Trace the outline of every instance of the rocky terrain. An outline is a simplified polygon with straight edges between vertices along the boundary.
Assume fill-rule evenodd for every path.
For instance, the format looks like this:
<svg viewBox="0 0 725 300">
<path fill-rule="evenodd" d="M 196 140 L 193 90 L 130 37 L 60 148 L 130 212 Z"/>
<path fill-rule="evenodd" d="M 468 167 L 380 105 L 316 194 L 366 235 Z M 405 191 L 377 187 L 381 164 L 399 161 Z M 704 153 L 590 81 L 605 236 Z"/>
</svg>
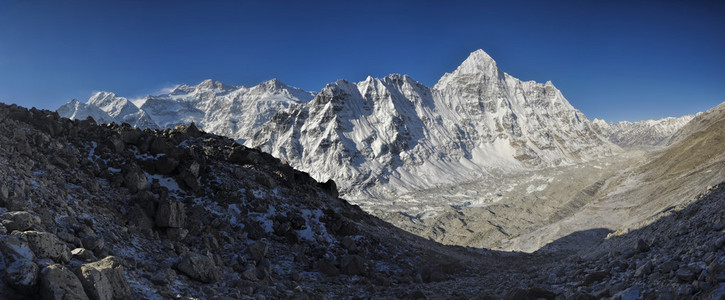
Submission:
<svg viewBox="0 0 725 300">
<path fill-rule="evenodd" d="M 725 293 L 725 188 L 721 185 L 699 188 L 696 183 L 679 193 L 688 197 L 672 203 L 658 202 L 650 204 L 661 208 L 648 221 L 615 233 L 606 226 L 576 231 L 560 236 L 531 254 L 442 245 L 406 232 L 376 218 L 338 198 L 334 182 L 320 183 L 268 154 L 239 145 L 232 140 L 200 131 L 193 125 L 161 130 L 142 130 L 125 125 L 97 125 L 93 119 L 70 121 L 53 112 L 0 104 L 0 207 L 1 299 L 162 299 L 166 298 L 289 299 L 387 298 L 428 299 L 596 299 L 609 296 L 619 299 L 656 298 L 664 299 L 691 298 L 721 299 Z M 642 179 L 660 189 L 664 184 L 695 183 L 687 179 L 709 177 L 707 182 L 722 180 L 722 109 L 717 108 L 701 116 L 677 135 L 678 142 L 640 166 L 648 171 Z M 570 248 L 571 240 L 589 242 L 578 248 Z M 653 180 L 663 177 L 662 171 L 676 181 Z M 619 191 L 637 198 L 638 191 Z M 648 199 L 642 199 L 640 206 L 648 206 Z M 627 211 L 636 212 L 637 207 L 626 207 Z"/>
</svg>

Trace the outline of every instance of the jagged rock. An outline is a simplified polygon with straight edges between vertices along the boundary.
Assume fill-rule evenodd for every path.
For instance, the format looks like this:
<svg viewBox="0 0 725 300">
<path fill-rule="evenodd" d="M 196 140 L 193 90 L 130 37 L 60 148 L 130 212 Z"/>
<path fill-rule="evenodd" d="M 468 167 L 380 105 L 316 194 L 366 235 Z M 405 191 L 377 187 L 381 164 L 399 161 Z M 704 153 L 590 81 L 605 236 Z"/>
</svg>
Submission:
<svg viewBox="0 0 725 300">
<path fill-rule="evenodd" d="M 596 282 L 598 282 L 609 276 L 609 272 L 605 271 L 606 270 L 602 270 L 600 271 L 596 271 L 588 274 L 585 278 L 583 282 L 584 285 L 590 285 Z"/>
<path fill-rule="evenodd" d="M 346 249 L 352 253 L 357 252 L 358 248 L 356 244 L 355 240 L 348 236 L 345 236 L 341 241 L 341 245 Z"/>
<path fill-rule="evenodd" d="M 201 187 L 201 186 L 197 178 L 190 170 L 186 169 L 185 169 L 181 171 L 177 177 L 177 182 L 179 182 L 182 187 L 186 187 L 190 190 L 194 192 L 196 192 L 200 191 Z"/>
<path fill-rule="evenodd" d="M 348 275 L 362 275 L 365 271 L 365 261 L 361 256 L 357 255 L 346 255 L 342 260 L 340 264 L 340 268 L 342 273 Z"/>
<path fill-rule="evenodd" d="M 329 194 L 333 197 L 335 198 L 339 197 L 339 195 L 336 183 L 331 178 L 320 186 Z"/>
<path fill-rule="evenodd" d="M 141 137 L 144 133 L 139 130 L 135 130 L 131 129 L 132 130 L 125 130 L 120 133 L 120 137 L 123 142 L 127 144 L 136 145 L 138 145 Z"/>
<path fill-rule="evenodd" d="M 181 241 L 185 239 L 189 232 L 187 229 L 181 228 L 175 228 L 171 227 L 173 228 L 167 228 L 166 231 L 168 240 L 169 239 L 175 241 Z"/>
<path fill-rule="evenodd" d="M 645 252 L 649 250 L 649 246 L 644 240 L 640 239 L 638 239 L 636 243 L 636 245 L 635 250 L 638 252 Z"/>
<path fill-rule="evenodd" d="M 650 261 L 648 261 L 641 266 L 635 271 L 635 276 L 637 277 L 641 277 L 648 274 L 652 273 L 653 269 L 653 265 L 652 264 Z"/>
<path fill-rule="evenodd" d="M 161 153 L 169 155 L 173 152 L 174 146 L 170 143 L 168 142 L 166 138 L 161 137 L 157 137 L 157 138 L 152 141 L 154 142 L 152 142 L 149 150 L 154 154 L 159 154 Z"/>
<path fill-rule="evenodd" d="M 18 236 L 21 240 L 26 241 L 29 247 L 38 258 L 50 258 L 57 262 L 61 262 L 66 263 L 70 261 L 71 254 L 66 244 L 53 234 L 45 232 L 31 231 L 27 231 L 23 232 L 18 232 L 12 235 Z"/>
<path fill-rule="evenodd" d="M 124 168 L 122 172 L 123 176 L 123 184 L 133 193 L 146 189 L 148 183 L 148 179 L 145 173 L 139 167 L 135 166 L 130 166 Z"/>
<path fill-rule="evenodd" d="M 8 236 L 0 236 L 0 252 L 2 252 L 7 259 L 14 259 L 12 260 L 23 259 L 32 260 L 36 257 L 33 252 L 27 243 L 27 241 L 22 240 L 19 235 L 10 235 Z"/>
<path fill-rule="evenodd" d="M 59 264 L 56 264 L 45 267 L 40 273 L 39 289 L 41 298 L 45 300 L 65 300 L 74 299 L 85 300 L 89 299 L 84 290 L 83 286 L 77 276 L 69 269 Z"/>
<path fill-rule="evenodd" d="M 111 136 L 109 139 L 109 141 L 116 153 L 120 153 L 125 149 L 125 145 L 123 141 L 117 136 Z"/>
<path fill-rule="evenodd" d="M 245 225 L 244 229 L 247 234 L 247 238 L 254 240 L 258 240 L 266 236 L 266 232 L 262 226 L 257 221 L 253 220 L 249 220 L 243 224 L 245 224 Z"/>
<path fill-rule="evenodd" d="M 252 244 L 247 248 L 247 251 L 252 259 L 258 262 L 262 260 L 266 255 L 268 251 L 269 247 L 268 247 L 267 243 L 259 241 Z"/>
<path fill-rule="evenodd" d="M 248 164 L 257 165 L 262 164 L 263 160 L 261 156 L 257 153 L 247 148 L 242 146 L 243 147 L 236 147 L 231 150 L 227 158 L 228 162 L 239 164 L 243 164 L 241 165 Z"/>
<path fill-rule="evenodd" d="M 338 276 L 340 272 L 338 268 L 333 264 L 332 263 L 325 260 L 319 260 L 315 265 L 315 269 L 320 272 L 326 275 L 331 276 Z"/>
<path fill-rule="evenodd" d="M 17 290 L 24 294 L 29 295 L 34 293 L 38 281 L 39 267 L 33 261 L 26 259 L 18 259 L 8 265 L 3 272 L 5 282 Z"/>
<path fill-rule="evenodd" d="M 163 175 L 168 175 L 174 172 L 179 165 L 179 161 L 169 156 L 161 156 L 156 162 L 155 167 L 158 173 L 159 173 Z"/>
<path fill-rule="evenodd" d="M 203 134 L 202 133 L 197 127 L 194 122 L 191 122 L 189 126 L 185 126 L 182 130 L 182 132 L 194 138 L 197 138 L 201 136 Z"/>
<path fill-rule="evenodd" d="M 80 272 L 79 277 L 83 287 L 90 299 L 95 300 L 128 299 L 131 295 L 131 290 L 129 285 L 125 278 L 124 269 L 115 257 L 110 256 L 99 261 L 85 264 L 80 267 Z"/>
<path fill-rule="evenodd" d="M 88 262 L 96 260 L 96 258 L 92 252 L 84 248 L 76 248 L 70 251 L 73 258 L 83 261 Z"/>
<path fill-rule="evenodd" d="M 695 275 L 692 271 L 687 268 L 683 267 L 681 267 L 675 272 L 675 276 L 679 279 L 685 282 L 691 282 L 695 279 Z"/>
<path fill-rule="evenodd" d="M 2 225 L 10 232 L 17 230 L 20 231 L 24 231 L 32 229 L 40 223 L 40 218 L 29 213 L 25 211 L 13 211 L 15 212 L 10 212 L 0 215 L 0 219 L 2 220 Z"/>
<path fill-rule="evenodd" d="M 216 281 L 220 276 L 220 275 L 212 259 L 194 252 L 189 252 L 183 256 L 176 266 L 177 270 L 193 279 L 201 282 L 210 283 Z"/>
<path fill-rule="evenodd" d="M 179 228 L 183 227 L 185 222 L 186 217 L 183 203 L 178 201 L 172 200 L 168 200 L 164 201 L 161 201 L 156 212 L 155 221 L 156 225 L 160 227 L 164 227 Z"/>
<path fill-rule="evenodd" d="M 80 240 L 83 246 L 83 247 L 87 249 L 92 251 L 104 248 L 105 244 L 103 239 L 96 236 L 87 236 Z"/>
</svg>

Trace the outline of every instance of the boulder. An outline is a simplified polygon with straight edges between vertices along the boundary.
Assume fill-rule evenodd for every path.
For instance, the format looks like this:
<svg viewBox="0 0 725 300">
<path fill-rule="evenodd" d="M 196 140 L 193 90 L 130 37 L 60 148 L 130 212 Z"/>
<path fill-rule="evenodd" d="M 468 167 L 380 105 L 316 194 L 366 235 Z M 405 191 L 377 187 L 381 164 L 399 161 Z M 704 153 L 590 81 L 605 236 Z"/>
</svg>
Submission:
<svg viewBox="0 0 725 300">
<path fill-rule="evenodd" d="M 176 265 L 176 269 L 182 273 L 195 280 L 206 283 L 214 282 L 219 279 L 220 275 L 212 259 L 194 252 L 187 252 Z"/>
<path fill-rule="evenodd" d="M 131 129 L 129 130 L 125 130 L 120 133 L 120 137 L 123 142 L 127 144 L 136 145 L 138 145 L 140 139 L 143 134 L 140 130 Z"/>
<path fill-rule="evenodd" d="M 50 258 L 57 262 L 66 263 L 70 261 L 71 254 L 66 244 L 53 234 L 45 232 L 31 231 L 26 231 L 24 232 L 16 232 L 14 235 L 25 241 L 36 256 L 40 258 Z"/>
<path fill-rule="evenodd" d="M 38 265 L 32 261 L 27 259 L 18 259 L 7 266 L 7 268 L 3 271 L 4 281 L 16 290 L 26 295 L 34 294 L 35 289 L 38 281 L 39 269 Z"/>
<path fill-rule="evenodd" d="M 326 275 L 331 276 L 338 276 L 340 272 L 338 268 L 333 264 L 332 263 L 325 260 L 319 260 L 315 265 L 315 269 L 320 272 Z"/>
<path fill-rule="evenodd" d="M 123 174 L 123 184 L 133 193 L 146 189 L 148 183 L 148 179 L 146 175 L 140 167 L 134 166 L 124 167 L 122 174 Z"/>
<path fill-rule="evenodd" d="M 353 276 L 354 275 L 362 275 L 366 269 L 364 260 L 361 256 L 357 255 L 346 255 L 342 260 L 340 264 L 341 268 L 341 272 L 344 274 Z"/>
<path fill-rule="evenodd" d="M 80 267 L 79 276 L 82 285 L 86 293 L 90 299 L 95 300 L 128 299 L 131 295 L 131 289 L 125 278 L 123 266 L 115 257 L 109 256 L 99 261 L 85 264 Z"/>
<path fill-rule="evenodd" d="M 15 212 L 10 212 L 0 215 L 0 220 L 9 233 L 16 230 L 20 231 L 24 231 L 32 229 L 40 223 L 40 218 L 29 213 L 25 211 L 13 211 Z"/>
<path fill-rule="evenodd" d="M 166 200 L 164 201 L 160 201 L 157 211 L 156 210 L 155 222 L 158 227 L 163 227 L 180 228 L 184 226 L 186 216 L 183 203 L 178 201 L 172 200 Z"/>
<path fill-rule="evenodd" d="M 269 248 L 267 244 L 263 242 L 259 241 L 260 242 L 256 242 L 248 247 L 247 250 L 251 258 L 257 262 L 261 261 L 266 255 L 268 251 Z"/>
<path fill-rule="evenodd" d="M 168 175 L 174 172 L 179 165 L 179 161 L 176 159 L 172 157 L 168 156 L 162 156 L 156 161 L 155 166 L 157 172 L 163 175 Z"/>
<path fill-rule="evenodd" d="M 6 260 L 9 259 L 13 260 L 22 259 L 32 260 L 36 257 L 33 252 L 30 248 L 26 241 L 22 240 L 19 235 L 12 235 L 8 236 L 4 236 L 0 237 L 0 252 L 4 255 Z"/>
<path fill-rule="evenodd" d="M 89 299 L 85 292 L 81 283 L 77 276 L 67 268 L 58 264 L 54 264 L 44 268 L 40 273 L 39 290 L 41 299 L 48 300 L 59 300 L 74 299 L 85 300 Z"/>
</svg>

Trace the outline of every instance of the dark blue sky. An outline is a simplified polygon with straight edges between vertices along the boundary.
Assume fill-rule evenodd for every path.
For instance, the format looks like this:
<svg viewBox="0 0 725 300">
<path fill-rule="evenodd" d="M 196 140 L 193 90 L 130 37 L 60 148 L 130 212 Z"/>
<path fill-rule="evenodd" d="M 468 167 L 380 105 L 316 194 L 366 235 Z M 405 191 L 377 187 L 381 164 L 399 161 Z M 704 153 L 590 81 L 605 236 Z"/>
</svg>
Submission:
<svg viewBox="0 0 725 300">
<path fill-rule="evenodd" d="M 369 75 L 381 77 L 391 73 L 407 74 L 431 87 L 445 72 L 453 71 L 474 49 L 483 49 L 495 59 L 502 70 L 523 80 L 553 81 L 572 104 L 591 118 L 603 118 L 610 121 L 656 118 L 703 111 L 725 101 L 725 1 L 366 1 L 203 1 L 195 2 L 173 1 L 42 1 L 0 0 L 0 102 L 54 109 L 74 97 L 86 101 L 93 91 L 107 90 L 129 98 L 142 97 L 178 83 L 195 84 L 210 77 L 228 84 L 249 86 L 273 78 L 307 90 L 318 91 L 327 83 L 342 78 L 357 82 Z"/>
</svg>

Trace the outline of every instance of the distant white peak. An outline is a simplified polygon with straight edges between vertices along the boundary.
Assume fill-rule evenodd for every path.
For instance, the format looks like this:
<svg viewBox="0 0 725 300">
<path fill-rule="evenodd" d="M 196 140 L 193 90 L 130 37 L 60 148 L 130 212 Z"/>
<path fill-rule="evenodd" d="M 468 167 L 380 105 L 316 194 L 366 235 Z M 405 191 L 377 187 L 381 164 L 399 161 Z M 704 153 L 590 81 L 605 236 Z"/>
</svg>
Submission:
<svg viewBox="0 0 725 300">
<path fill-rule="evenodd" d="M 106 108 L 110 106 L 121 106 L 125 105 L 128 101 L 126 98 L 117 96 L 115 93 L 103 91 L 100 91 L 95 94 L 89 99 L 87 103 L 94 105 L 102 109 Z"/>
<path fill-rule="evenodd" d="M 288 88 L 288 86 L 276 78 L 271 79 L 260 84 L 260 86 L 265 88 L 268 89 L 278 90 Z"/>
<path fill-rule="evenodd" d="M 451 73 L 445 73 L 435 86 L 436 89 L 444 89 L 456 78 L 463 77 L 467 77 L 470 75 L 482 75 L 485 77 L 494 77 L 498 76 L 500 71 L 497 66 L 495 60 L 484 51 L 480 49 L 469 54 L 468 58 L 459 65 L 456 70 Z"/>
<path fill-rule="evenodd" d="M 483 72 L 489 74 L 494 72 L 497 70 L 497 66 L 495 60 L 484 51 L 480 49 L 471 53 L 465 61 L 459 66 L 455 72 L 461 72 L 466 74 Z"/>
<path fill-rule="evenodd" d="M 217 90 L 221 90 L 232 89 L 235 87 L 225 85 L 221 82 L 210 79 L 208 79 L 203 81 L 195 87 L 198 89 Z"/>
</svg>

